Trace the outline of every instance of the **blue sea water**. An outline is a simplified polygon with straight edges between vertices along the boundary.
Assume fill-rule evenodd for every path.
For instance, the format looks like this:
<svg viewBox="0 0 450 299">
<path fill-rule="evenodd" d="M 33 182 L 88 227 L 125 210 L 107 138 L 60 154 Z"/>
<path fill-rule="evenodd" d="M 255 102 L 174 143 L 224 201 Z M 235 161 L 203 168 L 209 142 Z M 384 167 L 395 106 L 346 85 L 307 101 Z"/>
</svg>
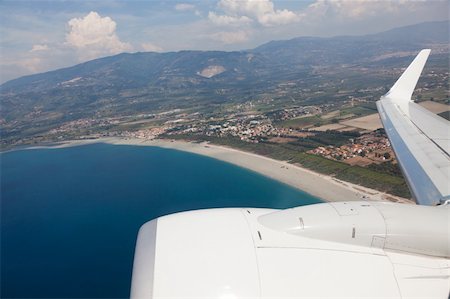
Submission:
<svg viewBox="0 0 450 299">
<path fill-rule="evenodd" d="M 1 154 L 1 298 L 126 298 L 129 294 L 134 248 L 138 229 L 145 222 L 161 215 L 193 209 L 223 207 L 258 207 L 285 208 L 319 202 L 317 198 L 245 169 L 210 158 L 178 151 L 151 147 L 99 144 L 57 149 L 43 149 L 15 151 Z"/>
</svg>

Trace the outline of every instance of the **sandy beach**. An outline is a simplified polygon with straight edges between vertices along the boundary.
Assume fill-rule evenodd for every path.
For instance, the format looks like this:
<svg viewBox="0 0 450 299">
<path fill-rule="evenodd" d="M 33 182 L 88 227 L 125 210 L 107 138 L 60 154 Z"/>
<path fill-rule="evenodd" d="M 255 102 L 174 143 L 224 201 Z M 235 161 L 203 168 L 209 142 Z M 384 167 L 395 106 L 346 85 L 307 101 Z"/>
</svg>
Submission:
<svg viewBox="0 0 450 299">
<path fill-rule="evenodd" d="M 406 203 L 413 203 L 411 200 L 391 195 L 372 189 L 339 180 L 329 176 L 317 173 L 290 163 L 269 158 L 251 153 L 230 148 L 206 143 L 197 143 L 181 141 L 159 140 L 150 140 L 127 138 L 99 138 L 101 139 L 79 140 L 70 141 L 52 146 L 37 146 L 31 148 L 60 147 L 74 146 L 86 144 L 102 142 L 112 144 L 143 146 L 152 146 L 183 151 L 206 156 L 233 164 L 253 171 L 306 192 L 325 201 L 350 201 L 361 200 L 390 201 Z"/>
</svg>

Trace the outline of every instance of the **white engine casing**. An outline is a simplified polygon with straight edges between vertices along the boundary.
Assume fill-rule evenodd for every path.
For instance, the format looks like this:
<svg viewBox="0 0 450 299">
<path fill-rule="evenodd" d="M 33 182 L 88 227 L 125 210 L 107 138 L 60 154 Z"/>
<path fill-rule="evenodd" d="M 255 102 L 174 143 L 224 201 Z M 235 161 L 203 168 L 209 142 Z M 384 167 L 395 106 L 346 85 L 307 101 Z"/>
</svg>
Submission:
<svg viewBox="0 0 450 299">
<path fill-rule="evenodd" d="M 450 287 L 449 258 L 449 227 L 450 211 L 448 207 L 431 207 L 379 202 L 341 202 L 319 204 L 284 210 L 256 209 L 217 209 L 192 211 L 161 217 L 144 224 L 138 235 L 133 272 L 131 298 L 220 298 L 343 297 L 347 298 L 378 297 L 388 297 L 392 298 L 433 296 L 438 299 L 447 296 Z"/>
</svg>

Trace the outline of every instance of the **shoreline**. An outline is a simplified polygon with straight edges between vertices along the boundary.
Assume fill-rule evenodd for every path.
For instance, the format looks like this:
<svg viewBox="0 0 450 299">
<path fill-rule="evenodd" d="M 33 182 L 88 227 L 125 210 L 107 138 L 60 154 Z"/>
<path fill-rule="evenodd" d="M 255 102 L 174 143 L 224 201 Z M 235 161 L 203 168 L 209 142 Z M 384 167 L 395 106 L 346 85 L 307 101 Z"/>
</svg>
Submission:
<svg viewBox="0 0 450 299">
<path fill-rule="evenodd" d="M 252 153 L 239 150 L 223 146 L 211 144 L 206 142 L 197 143 L 185 141 L 156 139 L 152 140 L 148 140 L 133 138 L 105 137 L 105 138 L 65 141 L 47 145 L 33 146 L 17 150 L 21 150 L 47 148 L 60 148 L 76 146 L 97 143 L 104 143 L 118 145 L 151 146 L 182 151 L 205 156 L 223 161 L 255 172 L 305 192 L 327 202 L 342 201 L 370 200 L 379 201 L 386 201 L 415 204 L 410 200 L 358 185 L 348 182 L 339 180 L 333 177 L 315 172 L 294 164 L 269 158 Z"/>
</svg>

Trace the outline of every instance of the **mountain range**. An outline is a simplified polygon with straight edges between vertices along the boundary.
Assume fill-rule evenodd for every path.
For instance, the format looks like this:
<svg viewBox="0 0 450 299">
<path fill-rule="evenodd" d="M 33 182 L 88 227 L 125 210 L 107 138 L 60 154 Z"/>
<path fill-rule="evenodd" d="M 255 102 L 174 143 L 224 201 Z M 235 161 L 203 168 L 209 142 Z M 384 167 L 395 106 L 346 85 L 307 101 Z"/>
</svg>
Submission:
<svg viewBox="0 0 450 299">
<path fill-rule="evenodd" d="M 140 113 L 155 113 L 177 108 L 182 109 L 200 109 L 225 103 L 238 103 L 247 101 L 272 90 L 280 83 L 302 79 L 303 84 L 313 84 L 318 80 L 334 80 L 336 73 L 342 74 L 355 68 L 374 69 L 374 74 L 387 67 L 392 68 L 404 66 L 421 48 L 432 48 L 435 65 L 448 67 L 449 21 L 425 23 L 399 28 L 376 34 L 361 36 L 342 36 L 329 38 L 303 37 L 280 41 L 272 41 L 251 50 L 229 52 L 217 51 L 184 51 L 164 53 L 126 53 L 94 60 L 63 69 L 23 77 L 6 82 L 0 86 L 2 138 L 12 138 L 21 135 L 38 134 L 68 121 L 92 117 L 102 118 Z"/>
</svg>

